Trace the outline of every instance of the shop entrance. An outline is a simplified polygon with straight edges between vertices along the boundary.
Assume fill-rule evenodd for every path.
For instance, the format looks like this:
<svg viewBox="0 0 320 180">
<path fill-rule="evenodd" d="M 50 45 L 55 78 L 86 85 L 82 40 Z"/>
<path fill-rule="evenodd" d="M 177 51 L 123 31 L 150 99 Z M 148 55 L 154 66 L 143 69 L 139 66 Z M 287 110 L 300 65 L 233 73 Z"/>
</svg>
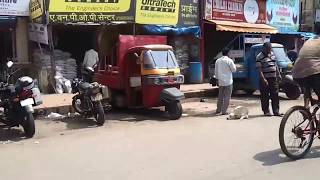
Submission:
<svg viewBox="0 0 320 180">
<path fill-rule="evenodd" d="M 77 67 L 77 74 L 79 77 L 80 73 L 80 68 L 84 58 L 85 54 L 85 52 L 91 49 L 96 49 L 95 36 L 96 28 L 97 30 L 96 26 L 68 26 L 67 28 L 64 26 L 56 26 L 53 28 L 53 32 L 54 48 L 59 51 L 56 52 L 61 52 L 65 54 L 69 54 L 71 56 L 65 60 L 68 61 L 68 59 L 73 59 L 76 61 Z"/>
<path fill-rule="evenodd" d="M 5 65 L 8 60 L 12 60 L 14 53 L 13 49 L 13 45 L 12 34 L 10 30 L 1 30 L 0 28 L 0 81 L 4 80 L 5 74 L 6 65 Z"/>
</svg>

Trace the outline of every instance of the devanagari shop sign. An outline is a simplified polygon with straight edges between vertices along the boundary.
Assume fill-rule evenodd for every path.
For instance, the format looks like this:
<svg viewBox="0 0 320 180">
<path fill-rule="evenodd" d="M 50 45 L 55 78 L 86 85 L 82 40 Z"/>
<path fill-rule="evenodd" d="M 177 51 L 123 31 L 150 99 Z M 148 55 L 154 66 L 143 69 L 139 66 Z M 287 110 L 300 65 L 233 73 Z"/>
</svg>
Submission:
<svg viewBox="0 0 320 180">
<path fill-rule="evenodd" d="M 134 1 L 114 0 L 85 0 L 87 1 L 81 0 L 51 0 L 49 7 L 49 19 L 50 23 L 55 23 L 78 22 L 93 22 L 97 23 L 113 21 L 128 21 L 126 22 L 134 21 L 134 9 L 135 5 Z"/>
</svg>

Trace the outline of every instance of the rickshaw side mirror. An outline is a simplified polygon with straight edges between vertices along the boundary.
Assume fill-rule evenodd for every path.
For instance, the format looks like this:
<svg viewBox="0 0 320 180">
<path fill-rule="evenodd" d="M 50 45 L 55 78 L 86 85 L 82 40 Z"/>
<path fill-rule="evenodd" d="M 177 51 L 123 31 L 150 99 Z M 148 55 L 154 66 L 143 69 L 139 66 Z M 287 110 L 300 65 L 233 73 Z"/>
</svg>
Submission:
<svg viewBox="0 0 320 180">
<path fill-rule="evenodd" d="M 136 59 L 136 64 L 141 64 L 140 56 L 136 53 L 134 53 L 134 55 Z"/>
</svg>

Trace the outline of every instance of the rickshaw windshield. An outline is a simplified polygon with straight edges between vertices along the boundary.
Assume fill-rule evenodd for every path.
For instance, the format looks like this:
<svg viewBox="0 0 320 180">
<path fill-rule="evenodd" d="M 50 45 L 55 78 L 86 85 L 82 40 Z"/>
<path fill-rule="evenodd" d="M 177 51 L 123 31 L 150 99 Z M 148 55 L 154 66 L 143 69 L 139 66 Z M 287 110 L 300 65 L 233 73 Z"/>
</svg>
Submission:
<svg viewBox="0 0 320 180">
<path fill-rule="evenodd" d="M 287 62 L 291 62 L 284 50 L 284 48 L 280 47 L 273 47 L 272 49 L 274 53 L 275 57 L 276 55 L 277 61 Z"/>
<path fill-rule="evenodd" d="M 143 56 L 144 62 L 144 68 L 147 69 L 170 69 L 177 68 L 178 66 L 177 62 L 173 53 L 171 50 L 161 50 L 157 51 L 153 50 L 149 50 L 145 52 Z"/>
</svg>

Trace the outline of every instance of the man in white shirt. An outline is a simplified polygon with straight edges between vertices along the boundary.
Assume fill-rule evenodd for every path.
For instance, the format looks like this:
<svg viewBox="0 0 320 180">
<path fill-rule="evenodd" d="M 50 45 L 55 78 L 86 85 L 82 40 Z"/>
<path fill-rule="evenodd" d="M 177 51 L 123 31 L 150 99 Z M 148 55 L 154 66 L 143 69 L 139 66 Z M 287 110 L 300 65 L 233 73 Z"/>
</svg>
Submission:
<svg viewBox="0 0 320 180">
<path fill-rule="evenodd" d="M 91 50 L 86 51 L 85 56 L 83 62 L 83 68 L 89 67 L 94 68 L 98 65 L 99 59 L 98 53 L 93 49 L 89 49 Z"/>
<path fill-rule="evenodd" d="M 94 71 L 94 70 L 97 66 L 99 62 L 99 58 L 98 53 L 93 49 L 89 49 L 91 50 L 86 51 L 84 59 L 82 65 L 82 72 L 83 80 L 91 83 L 93 81 Z"/>
<path fill-rule="evenodd" d="M 226 48 L 222 50 L 222 57 L 216 60 L 215 65 L 215 77 L 218 81 L 219 91 L 216 114 L 219 114 L 226 115 L 229 104 L 230 99 L 231 97 L 233 86 L 233 78 L 232 73 L 236 71 L 236 67 L 232 59 L 228 57 L 229 51 L 230 50 Z"/>
</svg>

